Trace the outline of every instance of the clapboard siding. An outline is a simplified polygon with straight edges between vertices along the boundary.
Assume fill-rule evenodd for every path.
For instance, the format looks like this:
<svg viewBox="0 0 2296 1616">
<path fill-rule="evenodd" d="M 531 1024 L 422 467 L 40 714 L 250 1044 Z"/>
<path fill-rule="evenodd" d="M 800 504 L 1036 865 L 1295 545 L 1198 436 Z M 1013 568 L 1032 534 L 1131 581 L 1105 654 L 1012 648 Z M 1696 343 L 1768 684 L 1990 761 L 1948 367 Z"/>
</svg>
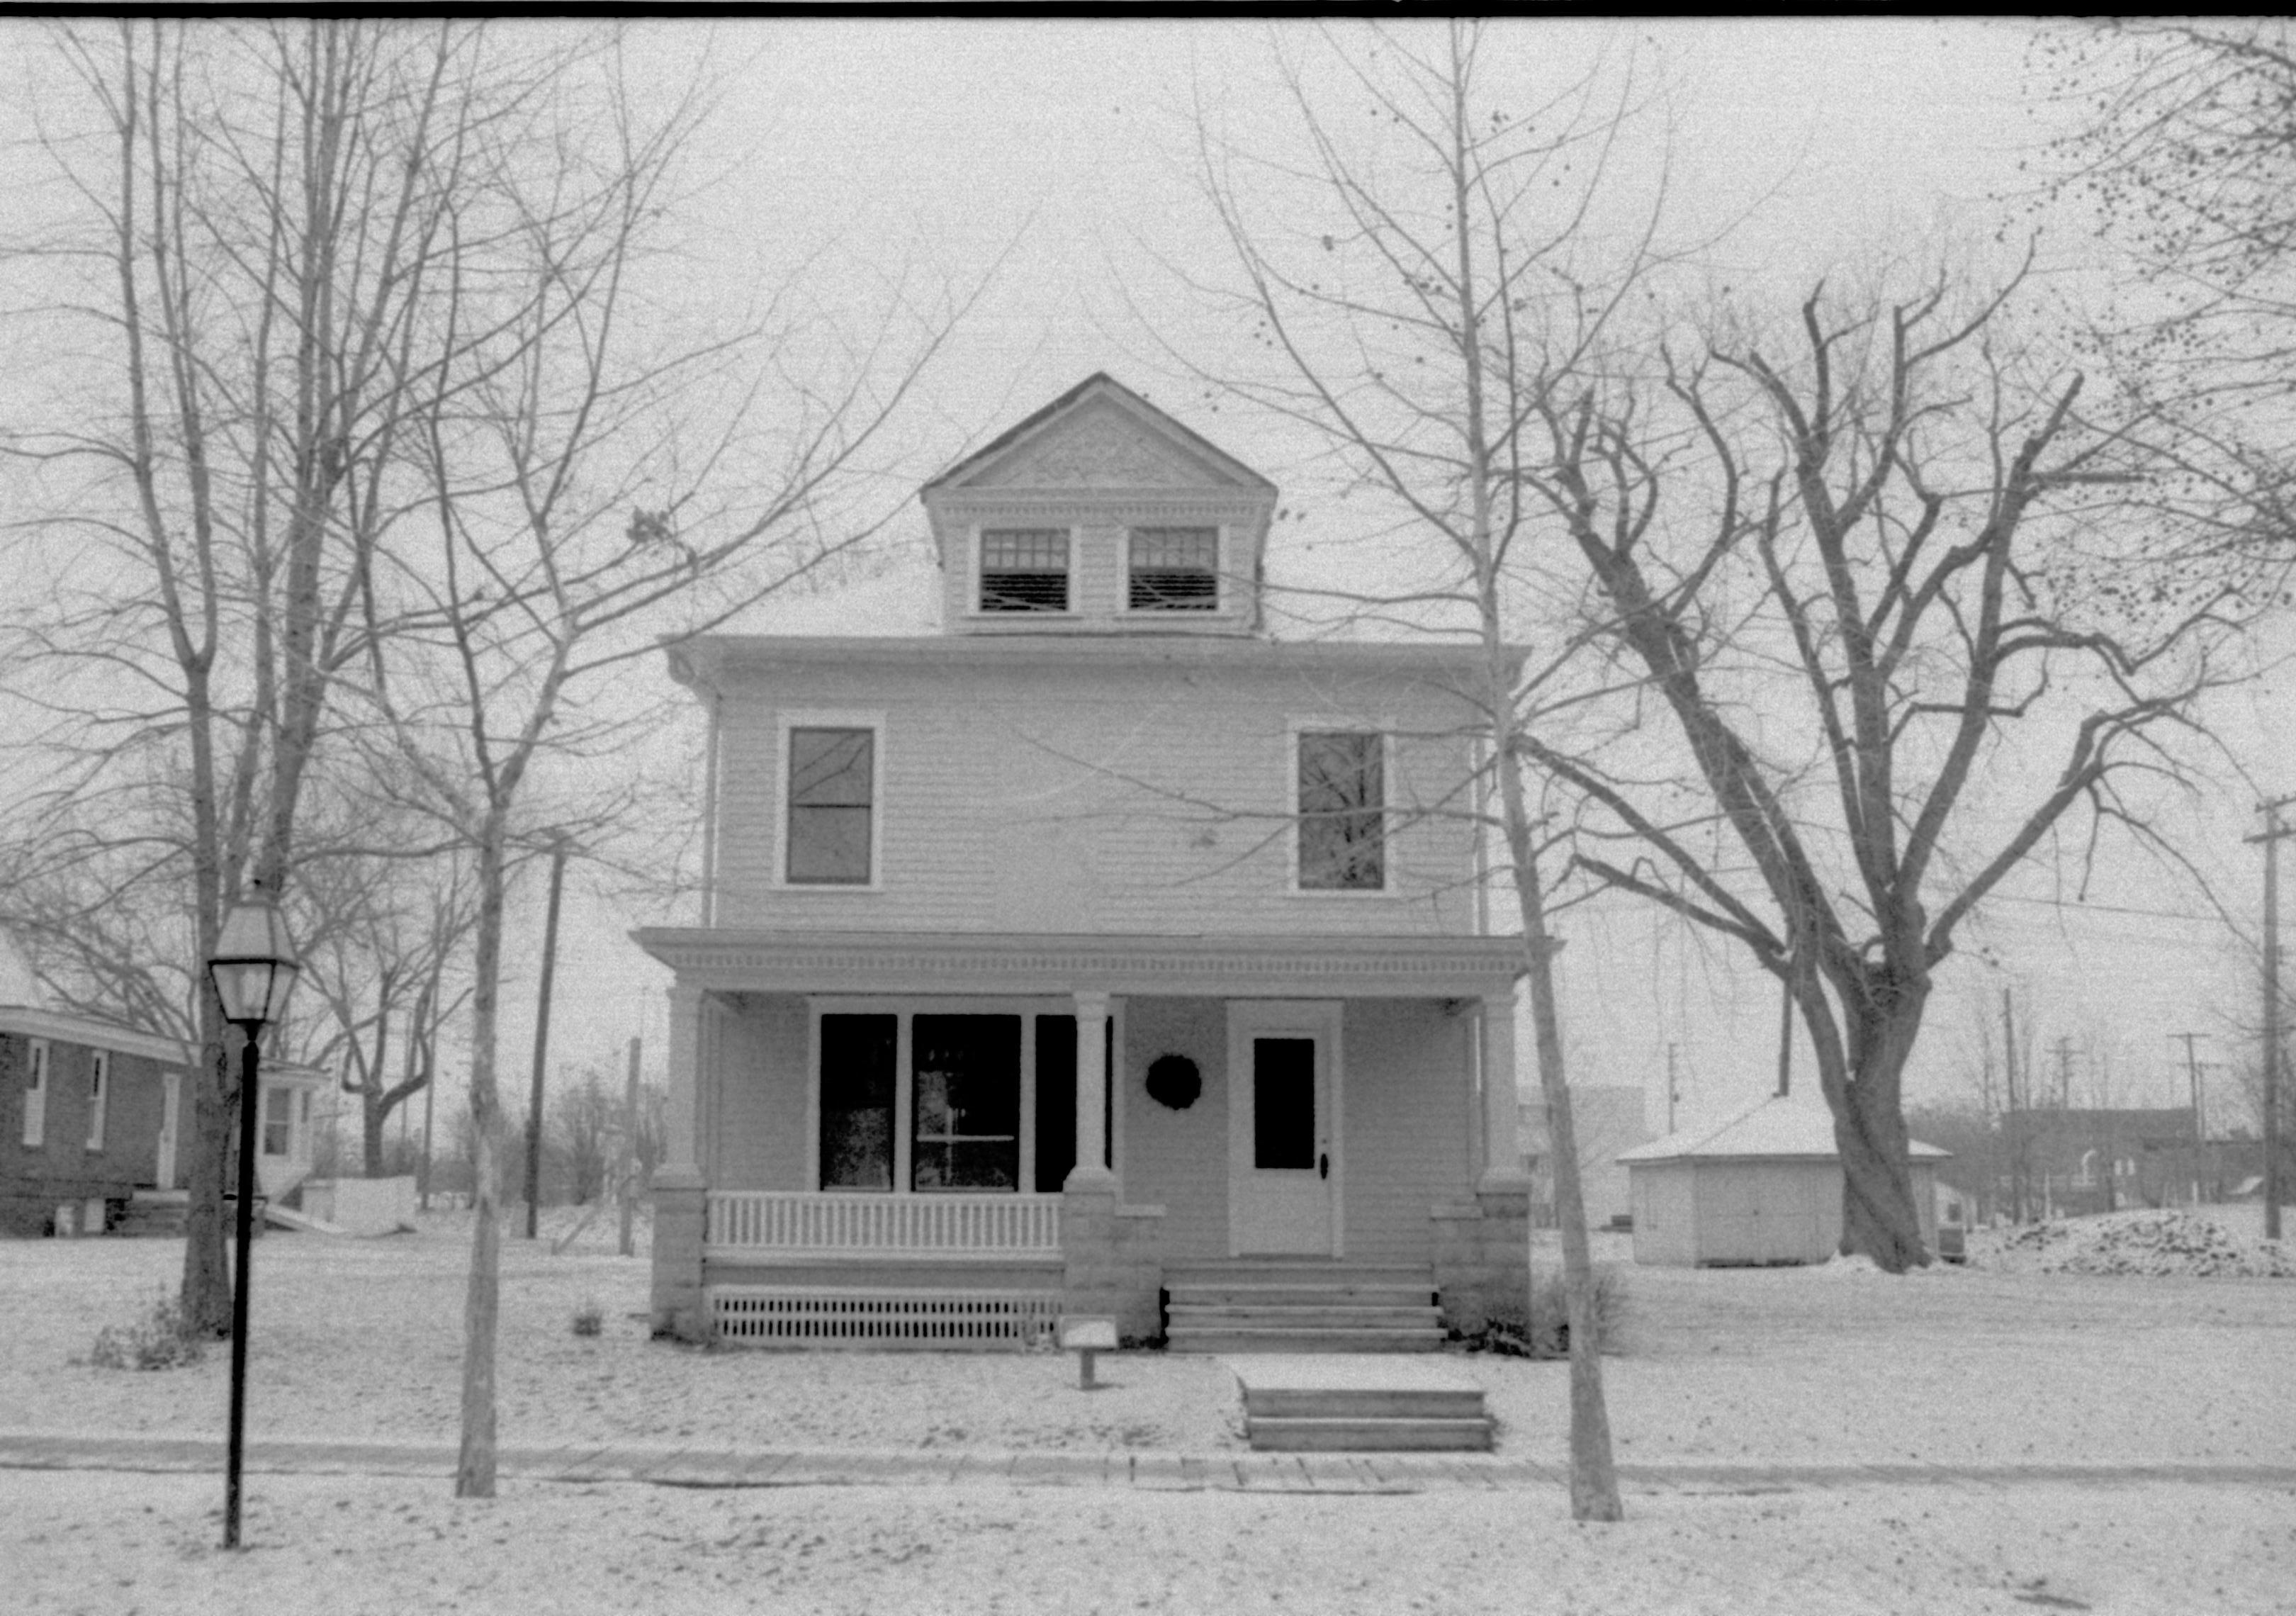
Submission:
<svg viewBox="0 0 2296 1616">
<path fill-rule="evenodd" d="M 1120 1093 L 1126 1118 L 1121 1166 L 1127 1202 L 1165 1207 L 1161 1246 L 1167 1261 L 1226 1257 L 1228 1250 L 1228 1086 L 1226 1077 L 1226 1013 L 1225 1002 L 1218 999 L 1136 997 L 1125 1001 L 1124 1072 Z M 1195 1062 L 1204 1084 L 1201 1096 L 1184 1111 L 1173 1112 L 1148 1095 L 1144 1086 L 1148 1066 L 1165 1054 L 1183 1055 Z"/>
<path fill-rule="evenodd" d="M 718 1076 L 710 1183 L 722 1189 L 795 1191 L 817 1187 L 805 1181 L 809 1007 L 801 997 L 784 995 L 746 995 L 718 1011 L 715 1019 Z"/>
<path fill-rule="evenodd" d="M 966 668 L 849 665 L 778 669 L 770 681 L 734 677 L 724 707 L 716 917 L 718 925 L 1056 932 L 1467 932 L 1473 929 L 1472 833 L 1461 816 L 1472 751 L 1464 704 L 1437 688 L 1385 670 L 1352 677 L 1247 669 Z M 779 716 L 790 711 L 882 714 L 885 725 L 878 795 L 882 841 L 882 891 L 776 887 Z M 1292 893 L 1292 770 L 1287 724 L 1376 728 L 1390 734 L 1389 896 Z"/>
<path fill-rule="evenodd" d="M 1431 1204 L 1471 1195 L 1474 1176 L 1470 1164 L 1470 1015 L 1447 1015 L 1441 1002 L 1420 1000 L 1356 1000 L 1346 1003 L 1343 1021 L 1344 1255 L 1362 1261 L 1423 1262 L 1431 1255 Z"/>
</svg>

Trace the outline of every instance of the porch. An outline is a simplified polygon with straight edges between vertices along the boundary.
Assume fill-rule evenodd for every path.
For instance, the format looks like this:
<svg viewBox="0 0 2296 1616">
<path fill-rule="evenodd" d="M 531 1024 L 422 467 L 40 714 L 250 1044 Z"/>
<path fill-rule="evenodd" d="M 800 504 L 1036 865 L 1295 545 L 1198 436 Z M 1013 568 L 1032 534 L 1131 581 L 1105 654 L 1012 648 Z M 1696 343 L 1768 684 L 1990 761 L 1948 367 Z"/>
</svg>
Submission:
<svg viewBox="0 0 2296 1616">
<path fill-rule="evenodd" d="M 1245 1256 L 1415 1268 L 1454 1316 L 1478 1312 L 1490 1263 L 1521 1267 L 1528 1189 L 1515 1153 L 1512 939 L 1152 939 L 949 938 L 804 939 L 701 932 L 640 935 L 674 969 L 670 1161 L 656 1176 L 656 1328 L 680 1334 L 785 1344 L 1023 1344 L 1047 1333 L 1062 1312 L 1112 1315 L 1126 1336 L 1160 1334 L 1167 1270 Z"/>
</svg>

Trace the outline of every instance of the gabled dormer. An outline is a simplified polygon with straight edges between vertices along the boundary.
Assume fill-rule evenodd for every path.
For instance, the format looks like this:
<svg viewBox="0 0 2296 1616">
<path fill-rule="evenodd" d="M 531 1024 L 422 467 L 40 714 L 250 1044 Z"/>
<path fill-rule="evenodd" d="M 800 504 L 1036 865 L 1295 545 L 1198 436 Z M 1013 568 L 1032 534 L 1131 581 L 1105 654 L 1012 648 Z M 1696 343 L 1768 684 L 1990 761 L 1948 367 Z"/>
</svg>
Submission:
<svg viewBox="0 0 2296 1616">
<path fill-rule="evenodd" d="M 1276 494 L 1274 485 L 1104 373 L 1096 373 L 926 485 L 922 490 L 944 578 L 943 621 L 947 633 L 1255 635 L 1260 628 L 1261 558 Z"/>
</svg>

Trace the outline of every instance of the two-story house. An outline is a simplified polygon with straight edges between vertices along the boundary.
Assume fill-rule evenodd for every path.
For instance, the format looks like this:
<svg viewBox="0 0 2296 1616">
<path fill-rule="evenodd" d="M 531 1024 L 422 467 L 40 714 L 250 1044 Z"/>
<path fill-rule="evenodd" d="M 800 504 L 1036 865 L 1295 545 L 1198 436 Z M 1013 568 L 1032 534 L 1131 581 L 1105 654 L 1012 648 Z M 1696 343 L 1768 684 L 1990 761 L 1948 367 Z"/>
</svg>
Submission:
<svg viewBox="0 0 2296 1616">
<path fill-rule="evenodd" d="M 1278 642 L 1264 630 L 1261 559 L 1277 491 L 1267 480 L 1106 376 L 1095 375 L 925 486 L 922 496 L 940 558 L 942 632 L 921 638 L 710 636 L 674 648 L 670 671 L 705 704 L 709 729 L 703 923 L 636 934 L 673 972 L 668 1160 L 654 1178 L 653 1306 L 658 1330 L 765 1341 L 1029 1340 L 1062 1314 L 1113 1314 L 1130 1337 L 1169 1328 L 1174 1347 L 1433 1345 L 1442 1308 L 1464 1323 L 1526 1277 L 1528 1184 L 1517 1153 L 1513 1001 L 1521 939 L 1488 932 L 1479 824 L 1486 656 L 1473 644 Z"/>
</svg>

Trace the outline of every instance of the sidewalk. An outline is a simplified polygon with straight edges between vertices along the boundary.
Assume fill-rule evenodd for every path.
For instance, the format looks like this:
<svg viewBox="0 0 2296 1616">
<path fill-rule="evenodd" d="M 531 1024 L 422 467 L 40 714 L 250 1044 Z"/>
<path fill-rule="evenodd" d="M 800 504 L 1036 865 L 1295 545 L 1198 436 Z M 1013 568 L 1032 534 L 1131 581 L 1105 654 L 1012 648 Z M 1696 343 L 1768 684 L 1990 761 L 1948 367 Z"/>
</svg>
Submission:
<svg viewBox="0 0 2296 1616">
<path fill-rule="evenodd" d="M 839 1449 L 737 1449 L 704 1446 L 578 1443 L 554 1447 L 503 1445 L 496 1467 L 503 1479 L 570 1482 L 639 1482 L 685 1487 L 921 1486 L 1127 1487 L 1158 1490 L 1375 1494 L 1563 1486 L 1563 1467 L 1500 1456 L 1444 1454 L 1308 1454 Z M 2296 1465 L 2217 1464 L 1931 1465 L 1926 1464 L 1620 1464 L 1621 1487 L 1638 1493 L 1769 1492 L 1859 1486 L 2181 1483 L 2296 1489 Z M 0 1432 L 0 1468 L 163 1472 L 220 1471 L 225 1462 L 225 1442 L 208 1437 Z M 250 1472 L 447 1477 L 457 1461 L 454 1444 L 266 1438 L 249 1441 L 243 1463 Z"/>
</svg>

